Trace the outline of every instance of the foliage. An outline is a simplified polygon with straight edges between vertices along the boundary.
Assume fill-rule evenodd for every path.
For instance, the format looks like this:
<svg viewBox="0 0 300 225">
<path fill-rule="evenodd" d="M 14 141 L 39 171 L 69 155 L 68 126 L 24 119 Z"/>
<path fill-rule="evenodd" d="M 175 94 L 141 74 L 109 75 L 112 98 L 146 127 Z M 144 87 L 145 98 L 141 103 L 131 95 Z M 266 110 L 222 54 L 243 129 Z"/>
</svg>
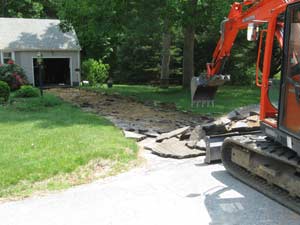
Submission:
<svg viewBox="0 0 300 225">
<path fill-rule="evenodd" d="M 131 140 L 125 139 L 120 130 L 104 118 L 94 115 L 82 112 L 80 109 L 63 102 L 53 95 L 46 94 L 42 102 L 40 98 L 26 98 L 14 99 L 12 104 L 4 107 L 0 107 L 0 144 L 1 148 L 0 155 L 0 197 L 15 195 L 24 192 L 28 196 L 28 190 L 32 190 L 35 182 L 46 184 L 42 189 L 44 192 L 48 187 L 45 180 L 57 176 L 63 176 L 70 173 L 96 159 L 106 161 L 106 166 L 112 166 L 117 163 L 122 169 L 126 169 L 126 164 L 136 159 L 137 155 L 137 148 L 135 142 Z M 60 102 L 60 104 L 45 107 L 43 101 Z M 21 114 L 17 109 L 20 103 L 24 108 Z M 39 110 L 31 110 L 33 101 Z M 62 177 L 59 181 L 62 183 L 66 181 Z M 90 182 L 90 179 L 86 179 L 80 182 Z M 131 152 L 125 150 L 126 148 L 131 149 Z M 112 165 L 107 163 L 112 161 Z M 101 164 L 97 164 L 96 169 Z M 81 172 L 81 176 L 85 175 Z M 28 106 L 27 110 L 24 109 Z M 103 175 L 109 175 L 105 173 Z"/>
<path fill-rule="evenodd" d="M 26 78 L 24 70 L 19 66 L 12 61 L 10 61 L 6 64 L 0 65 L 0 80 L 5 81 L 9 86 L 11 90 L 17 90 L 23 85 L 24 85 L 28 83 Z"/>
<path fill-rule="evenodd" d="M 82 79 L 84 80 L 88 80 L 91 85 L 103 84 L 108 78 L 108 74 L 109 66 L 108 64 L 104 64 L 101 60 L 88 59 L 82 63 Z"/>
<path fill-rule="evenodd" d="M 162 89 L 148 85 L 114 85 L 114 87 L 110 89 L 105 87 L 85 87 L 85 89 L 102 92 L 105 92 L 109 94 L 119 93 L 123 96 L 128 96 L 136 99 L 139 101 L 150 103 L 152 100 L 153 104 L 166 103 L 175 104 L 178 110 L 189 111 L 202 115 L 206 114 L 216 116 L 222 115 L 231 111 L 239 107 L 252 104 L 258 104 L 260 95 L 260 89 L 252 86 L 248 87 L 227 85 L 219 88 L 215 101 L 215 105 L 212 109 L 212 107 L 191 107 L 190 92 L 181 88 L 180 86 L 173 86 L 168 89 Z"/>
<path fill-rule="evenodd" d="M 47 17 L 54 18 L 56 17 L 56 0 L 17 0 L 19 1 L 11 0 L 2 0 L 2 3 L 0 7 L 2 13 L 2 17 L 8 17 L 29 18 L 43 18 Z"/>
<path fill-rule="evenodd" d="M 160 69 L 162 49 L 162 33 L 169 28 L 172 35 L 170 70 L 170 79 L 180 83 L 182 79 L 182 69 L 183 41 L 182 28 L 185 24 L 192 23 L 195 25 L 196 36 L 195 51 L 195 76 L 205 71 L 206 63 L 211 61 L 213 52 L 219 37 L 220 23 L 229 11 L 232 1 L 210 0 L 198 1 L 196 11 L 196 16 L 190 16 L 189 0 L 165 0 L 161 1 L 157 0 L 150 1 L 144 0 L 123 1 L 119 0 L 110 1 L 106 0 L 100 2 L 89 0 L 85 1 L 75 0 L 63 0 L 59 5 L 59 17 L 65 21 L 64 25 L 70 23 L 75 27 L 81 44 L 83 48 L 83 56 L 86 58 L 100 58 L 105 63 L 109 64 L 110 68 L 109 72 L 116 82 L 123 83 L 157 83 L 160 76 Z M 249 65 L 248 57 L 242 58 L 240 57 L 238 62 L 245 62 L 244 65 Z M 239 70 L 230 70 L 229 73 L 233 75 L 239 76 Z M 234 45 L 239 49 L 239 38 Z M 252 51 L 245 54 L 248 56 L 252 54 Z M 233 57 L 240 52 L 233 52 Z M 226 68 L 233 68 L 230 65 Z M 237 83 L 238 79 L 234 81 Z M 256 61 L 254 60 L 251 65 Z"/>
<path fill-rule="evenodd" d="M 0 102 L 7 102 L 9 99 L 10 93 L 10 89 L 7 83 L 3 81 L 0 81 Z"/>
<path fill-rule="evenodd" d="M 24 85 L 23 87 L 22 85 L 20 89 L 16 91 L 15 96 L 16 97 L 22 98 L 39 97 L 40 93 L 39 94 L 39 89 L 31 86 L 32 85 Z"/>
<path fill-rule="evenodd" d="M 116 81 L 124 83 L 147 83 L 159 80 L 161 57 L 162 50 L 161 46 L 162 34 L 166 29 L 170 30 L 172 37 L 170 75 L 171 80 L 175 79 L 178 84 L 182 78 L 182 48 L 183 44 L 182 27 L 190 23 L 194 24 L 196 29 L 195 58 L 195 75 L 202 73 L 206 67 L 206 63 L 210 61 L 219 36 L 219 24 L 228 14 L 232 1 L 210 0 L 197 1 L 196 16 L 189 16 L 193 14 L 189 6 L 189 0 L 154 0 L 150 1 L 144 0 L 134 1 L 110 0 L 97 1 L 89 0 L 84 1 L 76 0 L 33 0 L 29 1 L 25 0 L 15 1 L 7 0 L 7 16 L 28 17 L 38 18 L 43 17 L 58 17 L 63 20 L 62 27 L 64 31 L 70 29 L 70 23 L 74 26 L 83 50 L 83 55 L 85 59 L 91 58 L 100 59 L 106 64 L 110 65 L 109 73 Z M 249 70 L 249 68 L 238 66 L 236 70 L 232 64 L 241 62 L 247 66 L 253 67 L 254 61 L 249 64 L 248 57 L 240 58 L 236 61 L 235 56 L 239 51 L 232 51 L 232 59 L 226 70 L 234 77 L 240 77 L 239 69 Z M 242 45 L 239 38 L 235 43 L 238 49 Z M 253 57 L 252 50 L 245 55 Z M 239 83 L 239 79 L 235 79 L 233 83 Z"/>
<path fill-rule="evenodd" d="M 231 84 L 249 86 L 247 85 L 251 85 L 253 86 L 255 84 L 256 68 L 253 64 L 247 65 L 243 63 L 240 64 L 236 65 L 232 70 L 231 80 Z M 244 64 L 245 66 L 245 67 L 243 66 Z"/>
<path fill-rule="evenodd" d="M 220 22 L 227 16 L 231 5 L 235 1 L 207 0 L 197 1 L 197 7 L 190 8 L 190 0 L 134 0 L 130 1 L 116 0 L 104 0 L 100 1 L 88 0 L 22 0 L 18 1 L 6 0 L 7 4 L 5 8 L 6 16 L 13 17 L 50 18 L 59 18 L 63 21 L 61 25 L 62 30 L 67 31 L 73 26 L 78 36 L 82 49 L 82 53 L 84 60 L 91 58 L 96 59 L 101 59 L 103 63 L 109 65 L 109 76 L 119 83 L 158 83 L 160 77 L 163 33 L 167 31 L 171 33 L 171 44 L 170 79 L 178 84 L 182 81 L 183 41 L 183 27 L 191 23 L 195 28 L 196 39 L 195 46 L 195 75 L 205 72 L 207 62 L 211 61 L 213 52 L 219 37 Z M 250 84 L 241 78 L 240 71 L 250 71 L 256 61 L 251 59 L 256 56 L 253 50 L 248 48 L 243 53 L 246 57 L 238 57 L 241 52 L 233 50 L 226 72 L 233 76 L 233 83 Z M 234 44 L 238 50 L 245 45 L 240 37 Z M 253 79 L 249 76 L 248 80 Z"/>
<path fill-rule="evenodd" d="M 237 43 L 239 43 L 233 47 L 231 56 L 229 59 L 225 69 L 225 73 L 231 75 L 231 84 L 240 85 L 253 85 L 255 82 L 256 68 L 255 64 L 256 60 L 256 47 L 255 43 L 246 41 L 246 32 L 242 32 L 238 35 L 237 39 Z"/>
</svg>

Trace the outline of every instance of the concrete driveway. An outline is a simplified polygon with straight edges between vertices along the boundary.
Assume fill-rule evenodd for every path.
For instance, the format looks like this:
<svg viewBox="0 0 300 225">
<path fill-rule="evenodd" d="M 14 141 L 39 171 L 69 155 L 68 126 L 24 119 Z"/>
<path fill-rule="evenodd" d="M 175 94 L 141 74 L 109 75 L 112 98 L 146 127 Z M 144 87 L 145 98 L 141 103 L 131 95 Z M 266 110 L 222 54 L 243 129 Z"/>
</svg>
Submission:
<svg viewBox="0 0 300 225">
<path fill-rule="evenodd" d="M 214 225 L 220 224 L 229 225 L 235 224 L 242 225 L 252 224 L 262 225 L 287 224 L 292 225 L 300 224 L 300 216 L 271 200 L 228 175 L 221 164 L 213 165 L 205 165 L 203 157 L 182 160 L 166 159 L 160 158 L 146 151 L 143 153 L 148 163 L 142 167 L 132 170 L 126 173 L 90 184 L 77 187 L 58 193 L 51 194 L 47 196 L 30 198 L 22 201 L 7 203 L 0 205 L 0 225 L 7 225 L 178 225 L 203 225 L 207 224 Z"/>
</svg>

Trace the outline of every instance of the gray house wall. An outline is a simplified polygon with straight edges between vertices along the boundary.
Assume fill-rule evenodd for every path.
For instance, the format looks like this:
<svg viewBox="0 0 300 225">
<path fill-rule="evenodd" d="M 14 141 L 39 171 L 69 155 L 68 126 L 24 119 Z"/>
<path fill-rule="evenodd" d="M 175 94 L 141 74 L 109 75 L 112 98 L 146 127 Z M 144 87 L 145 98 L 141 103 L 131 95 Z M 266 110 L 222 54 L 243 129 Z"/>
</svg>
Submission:
<svg viewBox="0 0 300 225">
<path fill-rule="evenodd" d="M 77 86 L 80 82 L 80 72 L 75 70 L 80 68 L 80 52 L 78 51 L 16 51 L 15 54 L 15 60 L 16 64 L 20 65 L 25 71 L 26 74 L 29 82 L 34 85 L 34 74 L 33 59 L 37 57 L 37 53 L 40 52 L 43 54 L 43 58 L 69 58 L 70 60 L 70 67 L 71 85 Z"/>
</svg>

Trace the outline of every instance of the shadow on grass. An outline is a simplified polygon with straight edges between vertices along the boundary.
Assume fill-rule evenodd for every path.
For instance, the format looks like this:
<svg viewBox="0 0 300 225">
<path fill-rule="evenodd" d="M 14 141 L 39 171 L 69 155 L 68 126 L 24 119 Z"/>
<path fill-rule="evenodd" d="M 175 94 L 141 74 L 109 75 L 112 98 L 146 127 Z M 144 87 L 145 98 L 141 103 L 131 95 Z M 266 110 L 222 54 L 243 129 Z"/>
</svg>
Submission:
<svg viewBox="0 0 300 225">
<path fill-rule="evenodd" d="M 11 104 L 6 106 L 0 107 L 0 124 L 5 124 L 16 125 L 22 123 L 33 123 L 35 127 L 39 128 L 50 129 L 61 127 L 68 127 L 76 125 L 87 125 L 91 127 L 102 126 L 114 126 L 111 122 L 103 118 L 97 116 L 90 113 L 85 113 L 80 110 L 80 108 L 73 106 L 68 103 L 65 103 L 56 97 L 50 95 L 50 97 L 48 96 L 44 99 L 37 98 L 25 99 L 17 99 L 13 100 Z"/>
</svg>

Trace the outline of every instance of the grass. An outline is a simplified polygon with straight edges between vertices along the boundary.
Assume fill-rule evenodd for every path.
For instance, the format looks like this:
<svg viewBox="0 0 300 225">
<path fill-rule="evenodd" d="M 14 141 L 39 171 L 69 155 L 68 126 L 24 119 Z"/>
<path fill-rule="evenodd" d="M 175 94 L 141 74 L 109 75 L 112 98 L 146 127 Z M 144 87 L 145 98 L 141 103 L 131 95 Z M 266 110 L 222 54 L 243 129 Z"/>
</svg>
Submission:
<svg viewBox="0 0 300 225">
<path fill-rule="evenodd" d="M 121 131 L 115 127 L 107 120 L 98 116 L 82 112 L 80 109 L 63 102 L 54 96 L 48 94 L 43 98 L 14 99 L 11 104 L 4 106 L 0 106 L 0 198 L 27 195 L 35 191 L 35 189 L 41 190 L 46 189 L 58 189 L 69 186 L 71 184 L 83 183 L 87 180 L 83 177 L 90 177 L 92 172 L 106 171 L 112 173 L 125 169 L 128 164 L 137 158 L 137 147 L 135 142 L 124 138 Z M 94 167 L 88 164 L 94 160 L 96 160 L 98 167 Z M 86 176 L 83 176 L 82 171 L 86 171 Z"/>
<path fill-rule="evenodd" d="M 190 92 L 179 87 L 171 87 L 168 89 L 161 89 L 157 87 L 141 85 L 114 85 L 113 88 L 109 89 L 105 87 L 83 87 L 86 89 L 103 92 L 110 93 L 108 94 L 118 93 L 124 96 L 131 97 L 143 102 L 150 101 L 156 102 L 171 103 L 175 103 L 178 109 L 184 111 L 190 111 L 194 113 L 200 114 L 213 115 L 218 116 L 229 112 L 238 107 L 253 104 L 258 104 L 260 96 L 260 91 L 257 87 L 237 86 L 222 86 L 218 91 L 217 95 L 215 99 L 215 107 L 201 107 L 197 108 L 195 107 L 191 107 L 191 101 Z"/>
</svg>

